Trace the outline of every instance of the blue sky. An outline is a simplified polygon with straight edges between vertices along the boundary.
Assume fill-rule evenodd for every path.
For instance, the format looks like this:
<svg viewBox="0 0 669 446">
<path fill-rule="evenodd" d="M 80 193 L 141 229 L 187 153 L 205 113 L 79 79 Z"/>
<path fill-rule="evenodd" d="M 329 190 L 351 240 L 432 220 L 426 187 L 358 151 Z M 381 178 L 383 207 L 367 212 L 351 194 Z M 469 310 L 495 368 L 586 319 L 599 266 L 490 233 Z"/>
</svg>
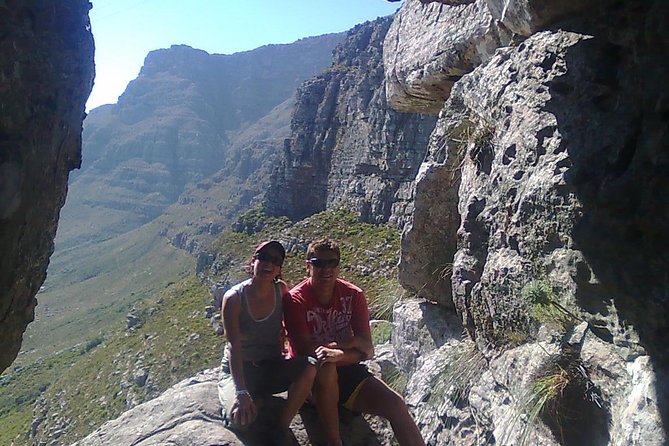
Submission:
<svg viewBox="0 0 669 446">
<path fill-rule="evenodd" d="M 270 43 L 290 43 L 300 38 L 347 30 L 359 23 L 394 13 L 401 3 L 391 3 L 385 0 L 91 0 L 93 7 L 90 12 L 92 29 L 96 45 L 96 77 L 95 84 L 87 105 L 88 110 L 103 104 L 114 103 L 130 81 L 137 76 L 147 53 L 151 50 L 168 47 L 174 44 L 185 44 L 211 53 L 228 54 L 251 49 Z"/>
</svg>

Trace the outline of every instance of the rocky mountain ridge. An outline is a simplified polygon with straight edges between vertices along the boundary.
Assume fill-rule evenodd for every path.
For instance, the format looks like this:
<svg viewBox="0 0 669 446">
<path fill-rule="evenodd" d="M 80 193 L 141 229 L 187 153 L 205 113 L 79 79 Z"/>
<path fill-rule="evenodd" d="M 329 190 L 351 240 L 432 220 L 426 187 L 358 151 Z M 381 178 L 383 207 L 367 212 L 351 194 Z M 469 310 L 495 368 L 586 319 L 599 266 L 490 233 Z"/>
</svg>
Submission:
<svg viewBox="0 0 669 446">
<path fill-rule="evenodd" d="M 83 144 L 86 155 L 81 169 L 72 176 L 70 198 L 63 210 L 57 245 L 64 249 L 88 241 L 105 239 L 137 227 L 161 215 L 186 189 L 207 178 L 228 164 L 228 149 L 234 142 L 237 135 L 291 97 L 300 83 L 330 65 L 332 48 L 343 38 L 338 33 L 299 40 L 292 44 L 267 46 L 246 52 L 229 55 L 211 54 L 182 45 L 150 52 L 138 77 L 131 82 L 116 104 L 94 109 L 84 123 Z M 86 225 L 75 224 L 86 220 Z"/>
<path fill-rule="evenodd" d="M 403 226 L 411 207 L 411 184 L 425 155 L 428 138 L 436 120 L 434 116 L 412 113 L 398 113 L 386 102 L 383 59 L 383 46 L 392 18 L 388 17 L 355 27 L 349 33 L 347 39 L 334 53 L 332 66 L 322 74 L 304 83 L 298 91 L 296 108 L 291 123 L 291 137 L 285 141 L 282 162 L 273 173 L 270 188 L 265 197 L 265 206 L 270 214 L 285 215 L 294 220 L 328 209 L 344 207 L 357 213 L 362 221 L 377 223 L 391 222 L 399 227 Z"/>
</svg>

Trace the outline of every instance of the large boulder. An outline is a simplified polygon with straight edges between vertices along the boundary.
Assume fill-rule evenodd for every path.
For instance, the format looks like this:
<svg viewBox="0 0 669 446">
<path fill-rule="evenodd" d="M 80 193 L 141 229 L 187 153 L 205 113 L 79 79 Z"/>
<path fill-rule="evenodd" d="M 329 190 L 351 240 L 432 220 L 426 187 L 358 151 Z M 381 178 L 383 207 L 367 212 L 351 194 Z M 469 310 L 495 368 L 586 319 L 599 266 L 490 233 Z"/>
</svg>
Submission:
<svg viewBox="0 0 669 446">
<path fill-rule="evenodd" d="M 384 42 L 384 59 L 387 97 L 390 104 L 396 110 L 407 112 L 437 113 L 442 107 L 454 83 L 480 63 L 488 59 L 498 47 L 510 41 L 510 34 L 496 25 L 484 0 L 478 0 L 472 3 L 451 6 L 414 0 L 407 0 L 397 13 Z"/>
<path fill-rule="evenodd" d="M 278 439 L 276 429 L 277 417 L 285 402 L 283 395 L 266 400 L 260 411 L 258 420 L 247 429 L 229 430 L 223 420 L 218 394 L 220 368 L 206 370 L 175 385 L 156 398 L 133 408 L 114 420 L 108 421 L 95 431 L 71 446 L 96 446 L 119 445 L 155 446 L 169 444 L 184 446 L 219 445 L 254 445 L 261 446 L 272 444 Z M 340 413 L 342 436 L 347 443 L 356 446 L 378 446 L 388 443 L 386 439 L 391 435 L 387 423 L 376 417 L 364 417 L 342 409 Z M 301 445 L 317 444 L 325 440 L 315 407 L 306 403 L 291 425 L 294 443 Z"/>
<path fill-rule="evenodd" d="M 46 270 L 53 247 L 59 213 L 65 199 L 69 171 L 80 166 L 82 125 L 86 101 L 91 90 L 94 73 L 93 54 L 94 48 L 88 15 L 90 5 L 87 0 L 73 0 L 65 2 L 45 2 L 37 0 L 9 0 L 0 3 L 0 27 L 2 34 L 0 41 L 0 96 L 2 107 L 0 122 L 0 253 L 0 372 L 9 366 L 18 353 L 26 326 L 34 319 L 35 297 L 46 276 Z"/>
</svg>

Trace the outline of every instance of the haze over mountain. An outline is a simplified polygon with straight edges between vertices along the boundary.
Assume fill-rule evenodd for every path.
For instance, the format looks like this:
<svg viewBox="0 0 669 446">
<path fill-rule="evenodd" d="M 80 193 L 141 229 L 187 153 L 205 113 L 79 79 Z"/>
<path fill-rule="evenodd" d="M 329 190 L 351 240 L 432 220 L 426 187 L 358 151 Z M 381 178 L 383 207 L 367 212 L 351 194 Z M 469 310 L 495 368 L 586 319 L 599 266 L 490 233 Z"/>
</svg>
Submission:
<svg viewBox="0 0 669 446">
<path fill-rule="evenodd" d="M 226 165 L 228 149 L 243 132 L 281 103 L 291 98 L 300 83 L 330 65 L 332 48 L 343 38 L 340 33 L 300 40 L 290 45 L 269 45 L 251 51 L 229 55 L 213 55 L 183 45 L 150 52 L 137 79 L 131 82 L 117 104 L 100 107 L 92 111 L 84 123 L 82 168 L 71 175 L 69 197 L 62 211 L 56 244 L 58 249 L 65 249 L 89 241 L 99 241 L 128 231 L 157 217 L 190 185 L 209 176 Z M 290 120 L 289 108 L 273 118 L 280 128 Z"/>
</svg>

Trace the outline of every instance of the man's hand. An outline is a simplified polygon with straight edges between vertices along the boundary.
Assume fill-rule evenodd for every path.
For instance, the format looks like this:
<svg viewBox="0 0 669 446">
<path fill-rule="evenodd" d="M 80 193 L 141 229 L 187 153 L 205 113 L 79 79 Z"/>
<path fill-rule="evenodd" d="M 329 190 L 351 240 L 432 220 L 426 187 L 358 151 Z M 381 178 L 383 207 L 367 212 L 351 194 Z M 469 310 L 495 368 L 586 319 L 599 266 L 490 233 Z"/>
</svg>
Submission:
<svg viewBox="0 0 669 446">
<path fill-rule="evenodd" d="M 335 363 L 339 361 L 344 354 L 344 350 L 337 348 L 332 348 L 328 346 L 318 346 L 315 350 L 316 357 L 320 363 L 326 363 L 330 362 Z M 327 345 L 332 345 L 331 343 Z"/>
<path fill-rule="evenodd" d="M 232 405 L 231 412 L 231 416 L 233 423 L 244 426 L 253 422 L 257 415 L 257 409 L 250 395 L 246 393 L 235 396 L 236 398 Z"/>
</svg>

